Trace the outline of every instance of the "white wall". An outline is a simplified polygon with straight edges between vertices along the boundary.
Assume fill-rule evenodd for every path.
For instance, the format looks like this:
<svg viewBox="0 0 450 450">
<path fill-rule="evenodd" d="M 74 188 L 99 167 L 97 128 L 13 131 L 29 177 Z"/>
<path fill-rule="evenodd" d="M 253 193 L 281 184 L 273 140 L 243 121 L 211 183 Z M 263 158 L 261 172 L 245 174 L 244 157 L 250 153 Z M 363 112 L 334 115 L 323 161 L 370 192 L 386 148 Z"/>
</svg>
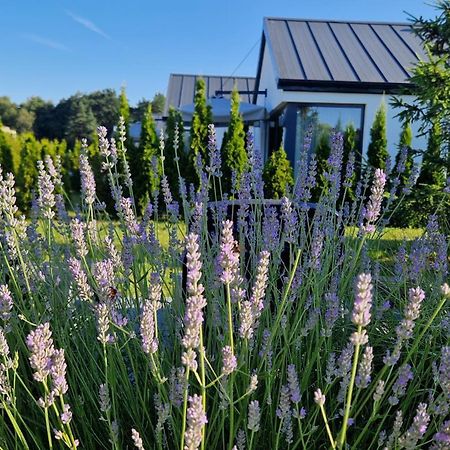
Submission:
<svg viewBox="0 0 450 450">
<path fill-rule="evenodd" d="M 259 94 L 257 104 L 265 107 L 269 113 L 279 105 L 284 102 L 325 103 L 352 104 L 361 104 L 365 106 L 364 126 L 363 135 L 363 151 L 367 152 L 367 147 L 370 141 L 370 130 L 377 110 L 384 99 L 386 105 L 387 117 L 387 132 L 388 148 L 392 156 L 396 154 L 398 149 L 397 146 L 401 129 L 401 122 L 394 116 L 400 111 L 389 106 L 390 96 L 384 96 L 380 94 L 365 94 L 330 92 L 314 92 L 284 91 L 277 88 L 276 74 L 266 45 L 261 73 L 259 90 L 267 89 L 268 93 L 267 97 Z M 412 124 L 413 136 L 412 148 L 426 149 L 426 137 L 417 137 L 418 124 Z M 402 96 L 406 101 L 411 100 L 413 96 Z"/>
</svg>

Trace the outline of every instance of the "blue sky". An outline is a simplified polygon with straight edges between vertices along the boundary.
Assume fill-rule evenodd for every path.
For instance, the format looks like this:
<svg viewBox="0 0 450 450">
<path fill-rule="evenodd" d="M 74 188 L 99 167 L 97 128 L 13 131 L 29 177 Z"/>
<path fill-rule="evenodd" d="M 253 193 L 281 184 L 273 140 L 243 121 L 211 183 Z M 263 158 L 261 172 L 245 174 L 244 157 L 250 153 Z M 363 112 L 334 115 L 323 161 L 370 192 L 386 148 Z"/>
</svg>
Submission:
<svg viewBox="0 0 450 450">
<path fill-rule="evenodd" d="M 120 89 L 125 84 L 131 104 L 144 97 L 150 99 L 156 91 L 166 92 L 169 73 L 219 74 L 255 76 L 263 16 L 272 16 L 354 20 L 406 21 L 406 12 L 427 17 L 435 16 L 435 10 L 421 0 L 227 0 L 220 2 L 201 0 L 130 0 L 123 2 L 112 0 L 0 0 L 0 53 L 1 57 L 0 80 L 0 94 L 9 96 L 18 103 L 35 94 L 55 102 L 78 91 L 85 92 L 106 88 Z"/>
</svg>

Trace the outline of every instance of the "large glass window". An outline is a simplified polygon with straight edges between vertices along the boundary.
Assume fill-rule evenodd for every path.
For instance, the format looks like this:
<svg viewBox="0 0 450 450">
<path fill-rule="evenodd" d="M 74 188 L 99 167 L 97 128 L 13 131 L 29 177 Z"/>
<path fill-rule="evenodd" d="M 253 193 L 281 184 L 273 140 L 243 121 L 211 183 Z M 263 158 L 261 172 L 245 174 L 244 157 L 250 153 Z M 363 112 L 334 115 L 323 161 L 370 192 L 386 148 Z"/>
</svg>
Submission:
<svg viewBox="0 0 450 450">
<path fill-rule="evenodd" d="M 297 106 L 296 115 L 295 150 L 295 160 L 298 161 L 301 153 L 301 149 L 304 143 L 305 135 L 308 129 L 312 129 L 312 135 L 311 152 L 319 152 L 323 155 L 329 151 L 330 132 L 333 130 L 339 131 L 345 134 L 352 133 L 354 137 L 356 155 L 361 158 L 364 105 L 336 105 L 302 104 Z"/>
</svg>

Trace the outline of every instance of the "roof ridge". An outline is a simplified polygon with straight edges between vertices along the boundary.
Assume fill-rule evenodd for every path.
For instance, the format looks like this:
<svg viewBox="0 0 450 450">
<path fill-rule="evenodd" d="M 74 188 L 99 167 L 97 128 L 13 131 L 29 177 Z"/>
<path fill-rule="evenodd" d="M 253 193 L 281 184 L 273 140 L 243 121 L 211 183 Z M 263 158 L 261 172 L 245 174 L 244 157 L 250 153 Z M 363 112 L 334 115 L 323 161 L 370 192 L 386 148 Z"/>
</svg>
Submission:
<svg viewBox="0 0 450 450">
<path fill-rule="evenodd" d="M 204 77 L 213 78 L 211 77 L 220 78 L 227 78 L 248 79 L 254 79 L 257 77 L 253 76 L 248 76 L 238 75 L 240 76 L 232 75 L 234 76 L 226 75 L 216 75 L 198 74 L 189 73 L 191 74 L 183 73 L 170 73 L 169 76 L 185 76 L 200 77 Z"/>
<path fill-rule="evenodd" d="M 285 17 L 264 16 L 264 21 L 270 20 L 277 21 L 285 21 L 308 22 L 333 23 L 358 24 L 364 24 L 371 25 L 375 24 L 380 25 L 402 25 L 412 27 L 413 25 L 407 22 L 393 21 L 362 20 L 325 19 L 311 18 Z"/>
</svg>

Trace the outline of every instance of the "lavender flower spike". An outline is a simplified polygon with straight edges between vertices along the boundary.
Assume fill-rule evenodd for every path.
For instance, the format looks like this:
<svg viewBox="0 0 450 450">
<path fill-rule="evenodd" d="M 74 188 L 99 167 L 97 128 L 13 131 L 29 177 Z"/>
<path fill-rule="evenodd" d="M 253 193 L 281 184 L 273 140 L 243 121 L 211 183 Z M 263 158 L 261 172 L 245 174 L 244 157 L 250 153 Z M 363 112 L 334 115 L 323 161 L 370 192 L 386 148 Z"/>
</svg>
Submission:
<svg viewBox="0 0 450 450">
<path fill-rule="evenodd" d="M 141 333 L 142 341 L 142 346 L 144 353 L 148 354 L 152 354 L 156 352 L 158 348 L 158 341 L 155 335 L 154 310 L 151 300 L 146 300 L 144 304 L 142 312 L 140 329 Z"/>
<path fill-rule="evenodd" d="M 235 355 L 233 354 L 230 346 L 225 346 L 222 350 L 222 354 L 223 364 L 222 373 L 225 375 L 229 375 L 236 370 L 237 366 L 237 359 Z"/>
<path fill-rule="evenodd" d="M 416 415 L 411 426 L 404 435 L 400 437 L 398 442 L 401 449 L 402 448 L 413 450 L 417 448 L 418 441 L 421 439 L 426 432 L 430 420 L 430 416 L 427 412 L 427 404 L 421 402 L 418 406 Z"/>
<path fill-rule="evenodd" d="M 386 174 L 380 169 L 376 169 L 374 179 L 368 204 L 365 209 L 364 216 L 366 222 L 364 226 L 363 224 L 362 231 L 364 233 L 371 233 L 375 231 L 375 227 L 374 224 L 380 216 L 381 210 L 381 206 L 384 192 L 384 188 L 386 183 Z"/>
<path fill-rule="evenodd" d="M 186 301 L 186 307 L 184 321 L 184 334 L 182 342 L 187 351 L 184 355 L 184 362 L 191 362 L 195 354 L 193 350 L 199 346 L 200 335 L 200 331 L 203 321 L 202 309 L 206 306 L 206 300 L 203 294 L 204 290 L 203 285 L 199 283 L 202 273 L 201 271 L 202 267 L 199 250 L 198 237 L 195 233 L 190 233 L 187 238 L 187 253 L 186 257 L 187 261 L 187 293 L 188 297 Z"/>
<path fill-rule="evenodd" d="M 202 439 L 202 431 L 204 426 L 208 421 L 204 410 L 203 410 L 201 397 L 196 394 L 188 398 L 190 405 L 187 411 L 187 428 L 185 434 L 185 445 L 184 450 L 196 450 L 200 446 Z"/>
<path fill-rule="evenodd" d="M 140 436 L 139 432 L 133 428 L 132 431 L 132 439 L 135 447 L 139 450 L 145 450 L 143 444 L 142 438 Z"/>
<path fill-rule="evenodd" d="M 314 393 L 314 402 L 320 406 L 324 406 L 326 399 L 325 395 L 322 394 L 321 389 L 317 389 Z"/>
<path fill-rule="evenodd" d="M 231 284 L 236 279 L 239 265 L 239 253 L 235 251 L 235 244 L 236 242 L 233 237 L 233 222 L 227 219 L 222 225 L 222 231 L 220 249 L 220 253 L 218 259 L 219 264 L 221 268 L 220 280 L 225 284 Z"/>
<path fill-rule="evenodd" d="M 31 353 L 29 358 L 31 367 L 35 370 L 33 377 L 36 381 L 43 382 L 50 373 L 52 365 L 52 358 L 55 350 L 53 344 L 52 334 L 49 323 L 44 323 L 29 333 L 26 340 L 27 346 Z"/>
<path fill-rule="evenodd" d="M 91 205 L 94 203 L 96 195 L 96 185 L 92 169 L 89 162 L 87 155 L 87 141 L 83 138 L 82 143 L 83 151 L 79 158 L 80 166 L 81 187 L 82 195 L 86 204 L 87 205 Z"/>
<path fill-rule="evenodd" d="M 253 432 L 255 432 L 259 431 L 260 427 L 260 419 L 261 415 L 259 403 L 257 400 L 254 400 L 249 403 L 248 420 L 247 428 Z"/>
<path fill-rule="evenodd" d="M 372 284 L 371 275 L 363 273 L 358 275 L 356 287 L 356 293 L 353 311 L 352 316 L 352 322 L 357 326 L 366 327 L 370 323 L 371 315 L 370 311 L 372 304 Z"/>
</svg>

